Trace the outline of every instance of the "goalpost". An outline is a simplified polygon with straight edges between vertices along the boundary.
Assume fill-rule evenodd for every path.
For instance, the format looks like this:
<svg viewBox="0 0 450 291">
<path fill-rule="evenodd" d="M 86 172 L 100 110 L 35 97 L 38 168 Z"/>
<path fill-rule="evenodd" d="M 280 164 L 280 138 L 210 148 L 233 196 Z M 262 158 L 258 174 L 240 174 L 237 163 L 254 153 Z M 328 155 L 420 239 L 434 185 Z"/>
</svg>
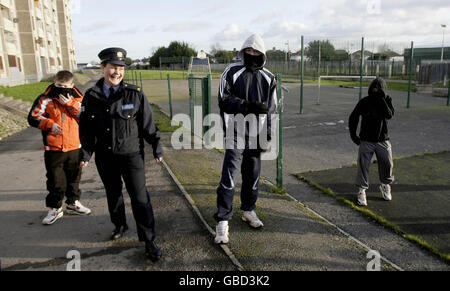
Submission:
<svg viewBox="0 0 450 291">
<path fill-rule="evenodd" d="M 343 75 L 345 76 L 319 76 L 318 81 L 318 88 L 317 105 L 321 104 L 320 103 L 321 93 L 321 80 L 324 79 L 333 79 L 340 80 L 351 79 L 351 80 L 355 79 L 360 80 L 361 78 L 364 79 L 368 79 L 373 80 L 378 77 L 374 76 L 347 76 Z"/>
</svg>

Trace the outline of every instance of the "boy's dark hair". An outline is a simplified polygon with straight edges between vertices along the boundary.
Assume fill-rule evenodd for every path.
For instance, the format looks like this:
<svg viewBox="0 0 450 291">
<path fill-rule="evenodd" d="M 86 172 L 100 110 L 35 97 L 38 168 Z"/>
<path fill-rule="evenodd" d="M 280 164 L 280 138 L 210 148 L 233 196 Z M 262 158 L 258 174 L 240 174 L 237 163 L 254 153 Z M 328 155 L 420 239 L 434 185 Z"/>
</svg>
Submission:
<svg viewBox="0 0 450 291">
<path fill-rule="evenodd" d="M 68 82 L 73 80 L 74 79 L 74 75 L 69 71 L 63 70 L 64 71 L 59 71 L 55 76 L 54 81 L 63 82 Z"/>
</svg>

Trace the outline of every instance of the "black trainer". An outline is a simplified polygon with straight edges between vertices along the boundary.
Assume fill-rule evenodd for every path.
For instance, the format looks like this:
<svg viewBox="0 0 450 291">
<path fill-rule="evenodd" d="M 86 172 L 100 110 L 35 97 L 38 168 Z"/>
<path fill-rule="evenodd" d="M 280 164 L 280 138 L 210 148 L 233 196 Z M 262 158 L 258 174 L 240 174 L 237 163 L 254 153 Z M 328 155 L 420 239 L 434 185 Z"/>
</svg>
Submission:
<svg viewBox="0 0 450 291">
<path fill-rule="evenodd" d="M 160 260 L 162 256 L 162 253 L 160 249 L 156 244 L 155 242 L 149 242 L 151 243 L 146 243 L 145 248 L 145 254 L 152 262 L 156 262 Z"/>
<path fill-rule="evenodd" d="M 110 238 L 112 240 L 116 240 L 122 237 L 127 230 L 128 230 L 128 226 L 127 225 L 123 225 L 123 226 L 116 227 L 113 231 Z"/>
</svg>

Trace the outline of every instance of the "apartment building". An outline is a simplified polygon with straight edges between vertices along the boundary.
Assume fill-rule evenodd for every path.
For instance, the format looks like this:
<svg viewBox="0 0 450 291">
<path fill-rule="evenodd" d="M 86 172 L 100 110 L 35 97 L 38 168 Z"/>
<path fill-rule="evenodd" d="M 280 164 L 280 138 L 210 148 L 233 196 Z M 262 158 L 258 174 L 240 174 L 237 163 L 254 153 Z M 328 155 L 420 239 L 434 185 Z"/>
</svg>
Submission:
<svg viewBox="0 0 450 291">
<path fill-rule="evenodd" d="M 22 66 L 22 54 L 21 50 L 17 15 L 16 13 L 15 0 L 0 0 L 0 75 L 0 85 L 15 85 L 23 83 L 24 78 L 24 74 Z"/>
<path fill-rule="evenodd" d="M 5 69 L 0 82 L 0 85 L 12 85 L 37 82 L 52 76 L 58 71 L 64 69 L 73 71 L 77 69 L 74 47 L 70 5 L 70 0 L 0 0 L 2 15 L 0 23 L 4 23 L 0 28 L 7 32 L 8 36 L 4 33 L 6 51 L 0 47 L 0 51 L 8 61 L 3 63 Z"/>
</svg>

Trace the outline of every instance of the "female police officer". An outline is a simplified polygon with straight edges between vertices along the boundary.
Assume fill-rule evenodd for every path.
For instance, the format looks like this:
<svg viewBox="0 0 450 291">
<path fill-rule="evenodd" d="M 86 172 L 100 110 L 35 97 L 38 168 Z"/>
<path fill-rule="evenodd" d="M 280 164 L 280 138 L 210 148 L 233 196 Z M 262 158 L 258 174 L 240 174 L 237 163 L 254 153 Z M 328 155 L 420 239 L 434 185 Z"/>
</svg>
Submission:
<svg viewBox="0 0 450 291">
<path fill-rule="evenodd" d="M 105 188 L 111 220 L 115 227 L 111 237 L 112 240 L 120 238 L 128 228 L 126 221 L 124 201 L 122 194 L 122 177 L 131 199 L 132 211 L 136 222 L 139 241 L 145 242 L 146 255 L 153 261 L 161 259 L 161 251 L 154 241 L 155 237 L 155 230 L 153 210 L 146 187 L 144 163 L 144 140 L 152 145 L 154 157 L 158 163 L 162 161 L 162 152 L 159 131 L 155 124 L 151 108 L 146 97 L 139 87 L 123 82 L 126 55 L 126 51 L 120 48 L 108 48 L 98 54 L 101 61 L 104 78 L 100 79 L 95 86 L 86 92 L 82 105 L 82 113 L 80 119 L 80 136 L 82 147 L 80 156 L 81 166 L 86 167 L 94 151 L 97 169 Z"/>
</svg>

